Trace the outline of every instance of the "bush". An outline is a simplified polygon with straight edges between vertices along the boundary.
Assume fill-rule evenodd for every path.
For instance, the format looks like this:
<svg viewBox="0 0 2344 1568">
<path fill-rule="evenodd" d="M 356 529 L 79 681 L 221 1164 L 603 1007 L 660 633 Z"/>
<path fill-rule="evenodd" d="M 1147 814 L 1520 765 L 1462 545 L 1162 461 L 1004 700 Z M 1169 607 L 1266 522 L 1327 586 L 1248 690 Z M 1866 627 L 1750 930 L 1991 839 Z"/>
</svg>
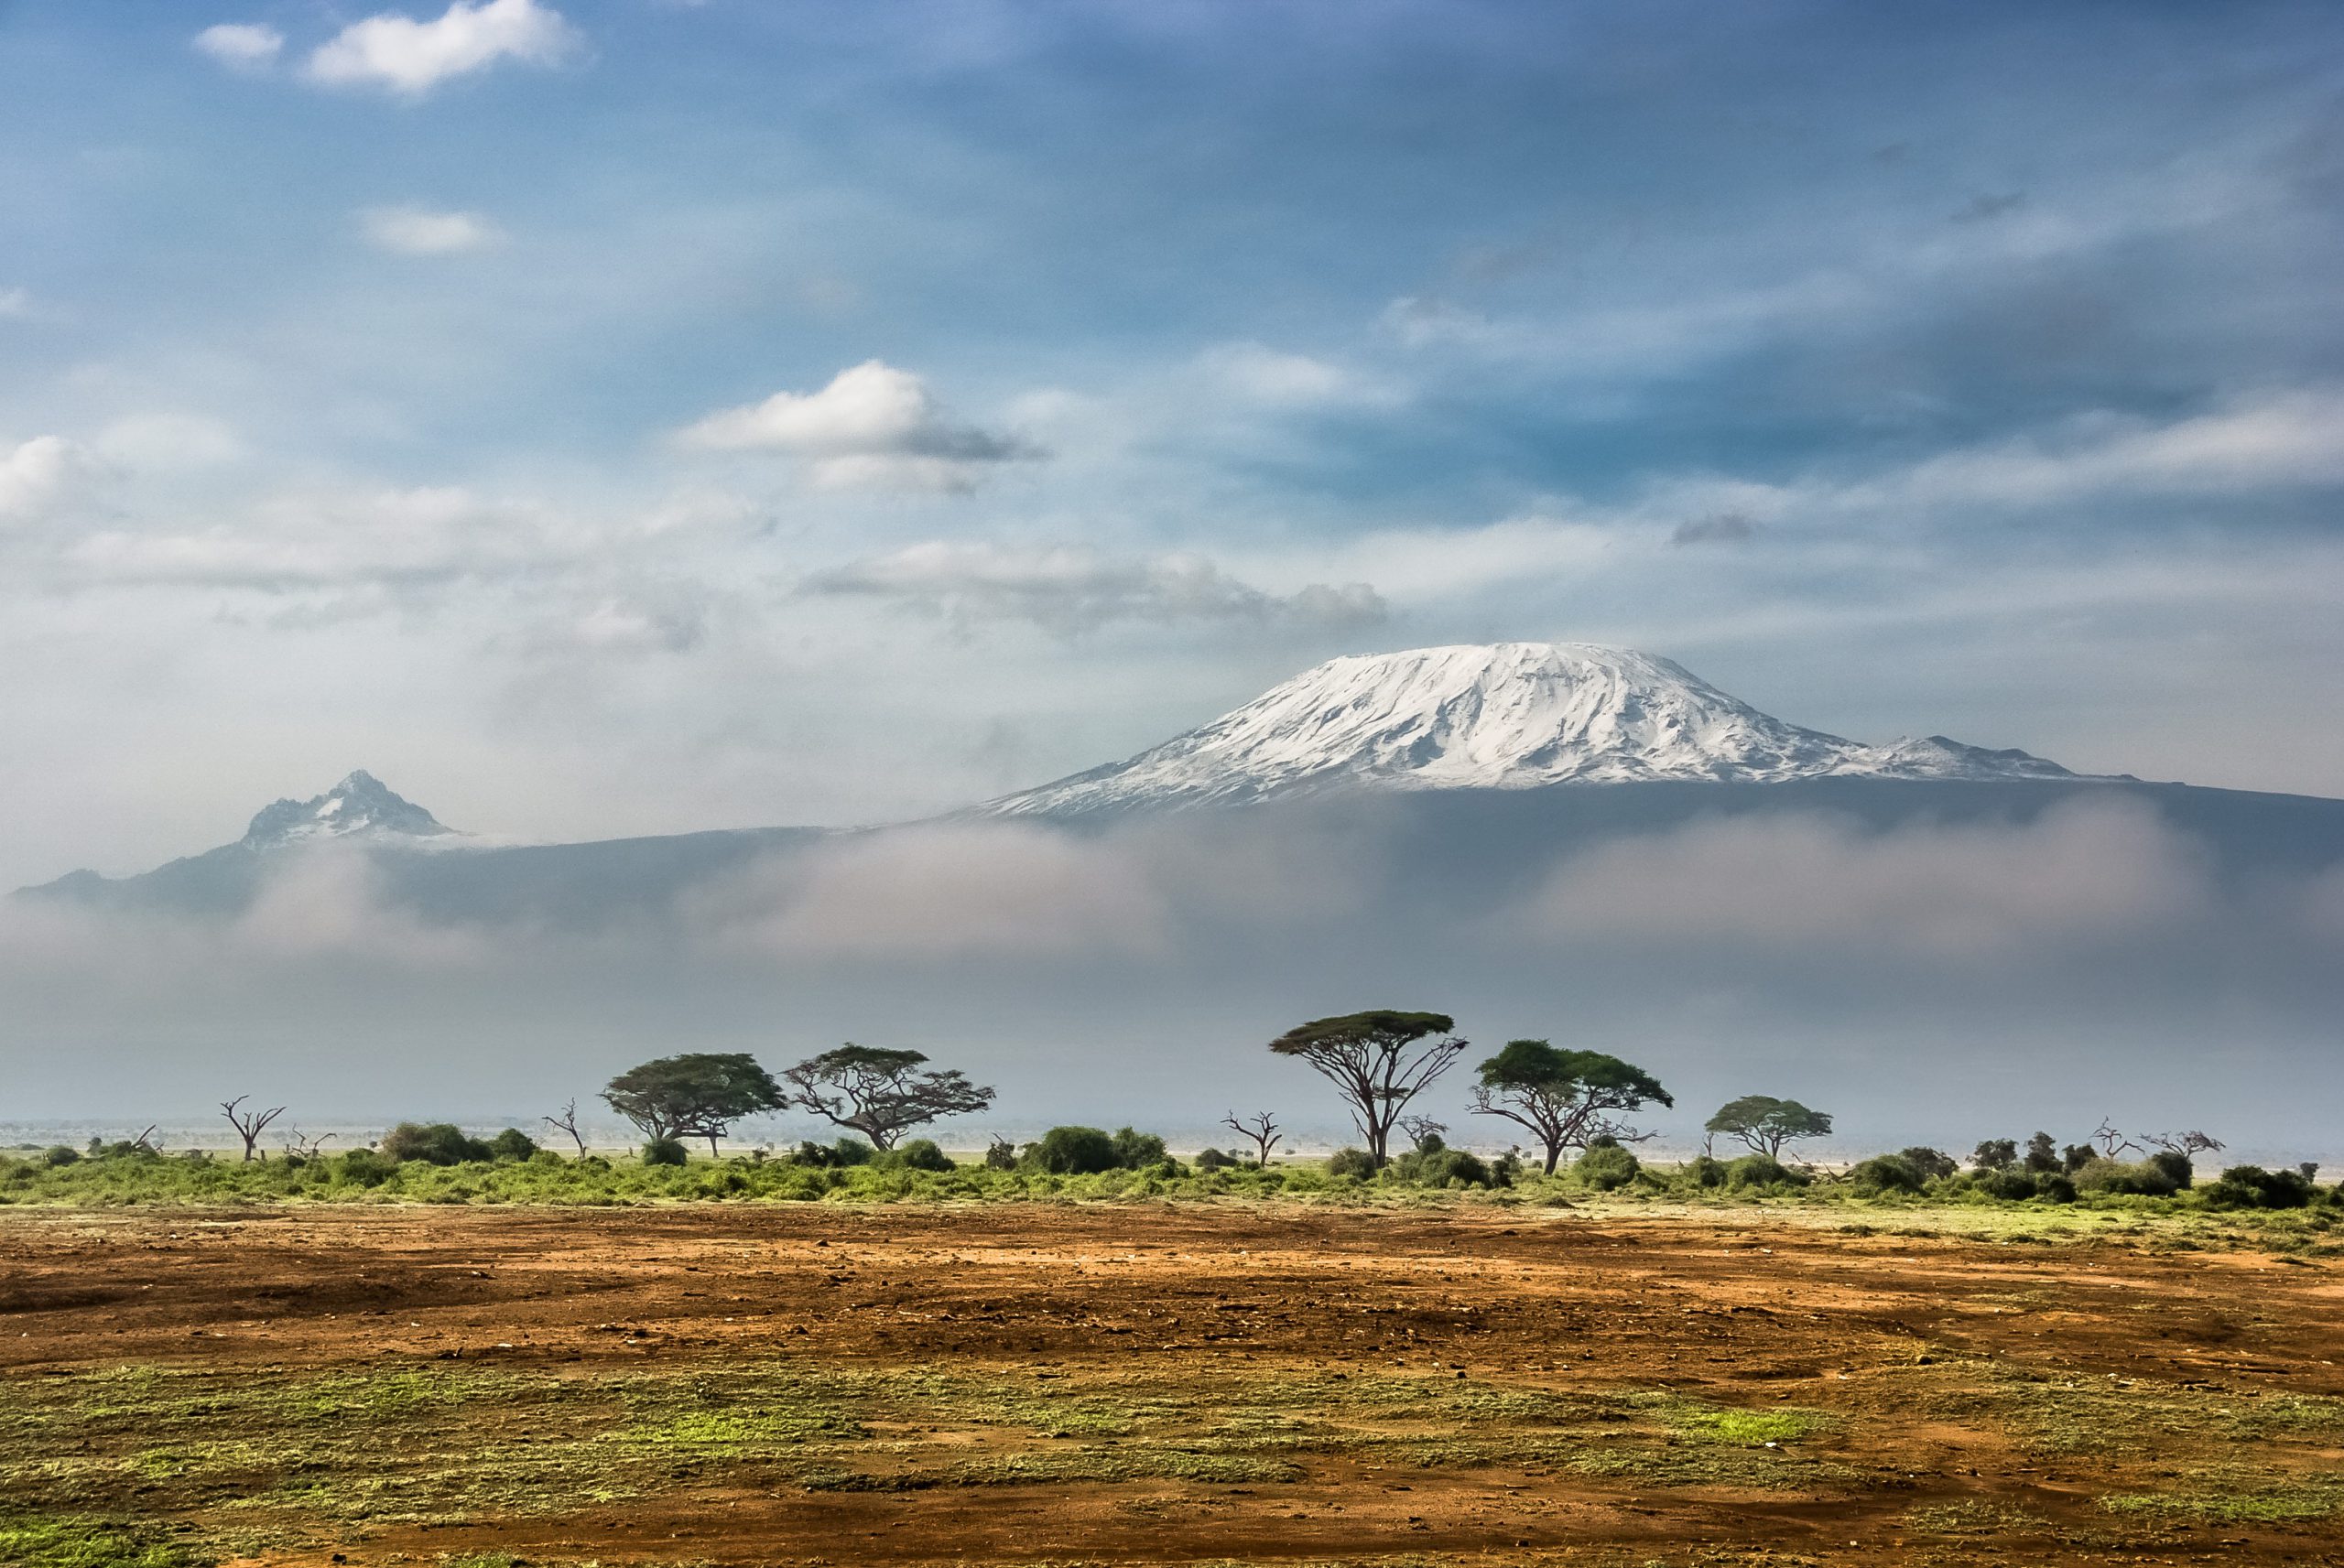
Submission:
<svg viewBox="0 0 2344 1568">
<path fill-rule="evenodd" d="M 987 1170 L 1010 1171 L 1016 1167 L 1018 1159 L 1016 1148 L 1013 1141 L 1005 1138 L 994 1137 L 988 1144 L 983 1162 Z"/>
<path fill-rule="evenodd" d="M 2178 1190 L 2179 1184 L 2168 1169 L 2153 1159 L 2133 1163 L 2097 1156 L 2081 1166 L 2074 1174 L 2075 1184 L 2080 1192 L 2167 1196 Z"/>
<path fill-rule="evenodd" d="M 1695 1157 L 1684 1169 L 1684 1174 L 1702 1188 L 1718 1188 L 1726 1185 L 1730 1176 L 1729 1166 L 1708 1153 Z"/>
<path fill-rule="evenodd" d="M 2172 1191 L 2190 1189 L 2194 1181 L 2194 1165 L 2187 1155 L 2176 1150 L 2163 1150 L 2150 1155 L 2145 1162 L 2162 1171 L 2172 1182 Z"/>
<path fill-rule="evenodd" d="M 1437 1138 L 1428 1138 L 1417 1148 L 1394 1158 L 1389 1169 L 1396 1179 L 1425 1186 L 1446 1187 L 1455 1184 L 1487 1186 L 1492 1183 L 1491 1172 L 1485 1162 L 1470 1152 L 1449 1148 Z"/>
<path fill-rule="evenodd" d="M 884 1168 L 930 1172 L 948 1172 L 956 1168 L 954 1163 L 933 1140 L 916 1139 L 902 1144 L 874 1162 Z"/>
<path fill-rule="evenodd" d="M 2035 1197 L 2037 1189 L 2037 1177 L 2014 1164 L 2010 1167 L 1980 1169 L 1965 1179 L 1970 1190 L 2001 1201 L 2023 1201 Z"/>
<path fill-rule="evenodd" d="M 329 1163 L 335 1176 L 351 1184 L 369 1188 L 379 1186 L 396 1173 L 396 1162 L 372 1150 L 358 1148 L 333 1158 Z"/>
<path fill-rule="evenodd" d="M 1959 1163 L 1951 1155 L 1929 1146 L 1913 1146 L 1901 1151 L 1898 1157 L 1913 1166 L 1926 1181 L 1945 1179 L 1953 1176 L 1959 1169 Z"/>
<path fill-rule="evenodd" d="M 1378 1172 L 1373 1157 L 1366 1150 L 1346 1147 L 1336 1152 L 1326 1162 L 1327 1173 L 1331 1176 L 1346 1176 L 1364 1180 L 1373 1179 Z"/>
<path fill-rule="evenodd" d="M 1581 1184 L 1599 1191 L 1612 1191 L 1628 1185 L 1635 1180 L 1641 1170 L 1641 1162 L 1632 1152 L 1617 1143 L 1600 1141 L 1589 1147 L 1570 1167 L 1571 1176 Z"/>
<path fill-rule="evenodd" d="M 1971 1157 L 1972 1167 L 1980 1172 L 1998 1172 L 2009 1170 L 2018 1163 L 2019 1157 L 2016 1141 L 2007 1139 L 1981 1141 L 1975 1148 Z"/>
<path fill-rule="evenodd" d="M 40 1158 L 45 1164 L 52 1168 L 68 1166 L 77 1162 L 82 1158 L 79 1152 L 68 1146 L 57 1145 L 47 1150 Z"/>
<path fill-rule="evenodd" d="M 516 1162 L 527 1160 L 538 1152 L 539 1147 L 534 1140 L 515 1128 L 507 1127 L 486 1141 L 492 1158 Z"/>
<path fill-rule="evenodd" d="M 1163 1163 L 1167 1157 L 1164 1140 L 1156 1135 L 1140 1133 L 1126 1125 L 1112 1135 L 1115 1165 L 1123 1169 L 1139 1170 Z"/>
<path fill-rule="evenodd" d="M 1101 1129 L 1079 1126 L 1062 1126 L 1049 1129 L 1040 1141 L 1028 1146 L 1026 1158 L 1039 1171 L 1058 1174 L 1092 1174 L 1118 1167 L 1119 1162 L 1116 1140 Z"/>
<path fill-rule="evenodd" d="M 856 1138 L 846 1135 L 829 1144 L 803 1141 L 790 1158 L 792 1163 L 811 1168 L 836 1169 L 871 1163 L 876 1152 L 872 1146 Z"/>
<path fill-rule="evenodd" d="M 1890 1193 L 1919 1194 L 1927 1179 L 1915 1162 L 1903 1154 L 1884 1154 L 1862 1161 L 1850 1171 L 1849 1179 L 1859 1196 L 1876 1196 Z"/>
<path fill-rule="evenodd" d="M 1728 1184 L 1733 1187 L 1806 1187 L 1812 1180 L 1806 1173 L 1785 1165 L 1773 1156 L 1753 1152 L 1734 1159 L 1727 1164 Z"/>
<path fill-rule="evenodd" d="M 2062 1173 L 2050 1173 L 2039 1176 L 2035 1180 L 2035 1195 L 2038 1198 L 2054 1203 L 2066 1204 L 2076 1202 L 2078 1195 L 2078 1190 L 2073 1178 Z"/>
<path fill-rule="evenodd" d="M 2250 1164 L 2225 1169 L 2215 1182 L 2199 1190 L 2209 1206 L 2220 1208 L 2296 1208 L 2307 1206 L 2317 1194 L 2313 1183 L 2297 1171 L 2272 1172 Z"/>
<path fill-rule="evenodd" d="M 1240 1167 L 1246 1162 L 1236 1156 L 1223 1152 L 1216 1148 L 1208 1147 L 1198 1153 L 1193 1163 L 1199 1171 L 1208 1173 L 1226 1169 Z"/>
<path fill-rule="evenodd" d="M 647 1141 L 643 1147 L 641 1154 L 642 1162 L 646 1166 L 682 1167 L 688 1164 L 689 1152 L 685 1145 L 678 1140 L 672 1138 L 660 1138 Z"/>
<path fill-rule="evenodd" d="M 416 1162 L 443 1166 L 472 1162 L 486 1162 L 494 1157 L 490 1144 L 469 1136 L 453 1124 L 418 1124 L 402 1121 L 386 1133 L 377 1145 L 382 1155 L 395 1162 Z"/>
</svg>

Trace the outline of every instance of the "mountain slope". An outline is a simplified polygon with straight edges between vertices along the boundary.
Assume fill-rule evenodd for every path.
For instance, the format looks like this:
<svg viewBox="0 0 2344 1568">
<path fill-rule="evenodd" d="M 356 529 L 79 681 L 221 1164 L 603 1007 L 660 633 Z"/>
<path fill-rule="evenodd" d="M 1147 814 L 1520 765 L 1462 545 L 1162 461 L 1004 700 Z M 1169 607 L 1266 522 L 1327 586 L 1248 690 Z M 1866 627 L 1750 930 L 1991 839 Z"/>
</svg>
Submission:
<svg viewBox="0 0 2344 1568">
<path fill-rule="evenodd" d="M 1934 736 L 1875 748 L 1775 719 L 1700 680 L 1668 659 L 1596 644 L 1515 643 L 1431 648 L 1330 660 L 1220 719 L 1131 758 L 980 806 L 982 815 L 1057 816 L 1164 805 L 1231 804 L 1335 788 L 1500 789 L 1681 780 L 1766 784 L 1829 776 L 1991 781 L 2074 778 L 2065 768 L 2017 751 L 1991 752 Z"/>
</svg>

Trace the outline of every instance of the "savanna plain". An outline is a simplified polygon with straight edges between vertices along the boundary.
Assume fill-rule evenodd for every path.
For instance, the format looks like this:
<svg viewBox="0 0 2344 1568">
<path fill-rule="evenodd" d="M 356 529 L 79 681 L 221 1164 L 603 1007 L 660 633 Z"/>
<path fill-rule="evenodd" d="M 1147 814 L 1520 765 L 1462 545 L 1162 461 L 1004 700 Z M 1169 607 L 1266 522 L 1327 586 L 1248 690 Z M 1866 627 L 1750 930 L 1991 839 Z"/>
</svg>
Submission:
<svg viewBox="0 0 2344 1568">
<path fill-rule="evenodd" d="M 674 1202 L 618 1206 L 450 1204 L 29 1205 L 0 1209 L 0 1563 L 160 1568 L 199 1564 L 1332 1563 L 2344 1563 L 2344 1272 L 2318 1219 L 2132 1207 L 1637 1201 L 1597 1193 L 1498 1203 L 1454 1194 L 1389 1202 L 1370 1195 L 1339 1202 L 1240 1196 L 1074 1201 Z"/>
</svg>

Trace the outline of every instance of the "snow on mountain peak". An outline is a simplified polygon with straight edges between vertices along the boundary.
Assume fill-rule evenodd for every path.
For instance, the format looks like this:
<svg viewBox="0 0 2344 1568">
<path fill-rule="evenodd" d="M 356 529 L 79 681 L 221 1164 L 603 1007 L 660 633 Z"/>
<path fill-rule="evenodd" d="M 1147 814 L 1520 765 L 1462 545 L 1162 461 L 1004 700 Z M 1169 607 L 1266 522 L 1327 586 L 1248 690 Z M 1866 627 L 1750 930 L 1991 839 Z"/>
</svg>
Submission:
<svg viewBox="0 0 2344 1568">
<path fill-rule="evenodd" d="M 1404 789 L 1508 788 L 1666 780 L 1773 782 L 1829 775 L 2005 780 L 2073 776 L 2056 765 L 2018 752 L 1991 752 L 1936 737 L 1872 747 L 1776 720 L 1702 681 L 1672 661 L 1626 649 L 1586 643 L 1500 643 L 1337 658 L 1302 674 L 1218 719 L 1129 759 L 994 802 L 983 810 L 999 815 L 1065 815 L 1144 805 L 1230 803 L 1335 787 Z"/>
<path fill-rule="evenodd" d="M 248 849 L 264 849 L 323 839 L 358 837 L 420 838 L 451 835 L 428 810 L 401 797 L 365 771 L 358 769 L 324 794 L 307 800 L 280 799 L 255 814 L 241 843 Z"/>
</svg>

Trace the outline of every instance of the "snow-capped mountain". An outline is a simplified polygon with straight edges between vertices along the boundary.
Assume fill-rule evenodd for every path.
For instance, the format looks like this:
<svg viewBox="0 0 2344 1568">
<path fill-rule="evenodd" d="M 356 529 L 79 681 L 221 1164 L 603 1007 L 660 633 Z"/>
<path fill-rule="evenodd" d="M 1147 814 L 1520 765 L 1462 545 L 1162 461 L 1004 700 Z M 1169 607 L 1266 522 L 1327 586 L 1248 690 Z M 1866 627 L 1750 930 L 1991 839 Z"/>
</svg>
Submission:
<svg viewBox="0 0 2344 1568">
<path fill-rule="evenodd" d="M 1356 786 L 1392 790 L 1523 789 L 1566 784 L 1619 784 L 1672 780 L 1768 783 L 1833 776 L 1995 782 L 2075 778 L 2067 769 L 2019 751 L 1989 751 L 1935 736 L 1872 746 L 1780 721 L 1711 687 L 1668 659 L 1597 644 L 1508 643 L 1440 647 L 1332 660 L 1286 682 L 1230 714 L 1133 757 L 988 804 L 983 815 L 1067 816 L 1148 806 L 1227 804 Z"/>
<path fill-rule="evenodd" d="M 306 800 L 280 799 L 256 813 L 239 844 L 249 850 L 267 850 L 331 838 L 418 839 L 452 836 L 454 832 L 437 820 L 429 811 L 401 797 L 364 770 L 353 771 L 324 794 Z"/>
</svg>

